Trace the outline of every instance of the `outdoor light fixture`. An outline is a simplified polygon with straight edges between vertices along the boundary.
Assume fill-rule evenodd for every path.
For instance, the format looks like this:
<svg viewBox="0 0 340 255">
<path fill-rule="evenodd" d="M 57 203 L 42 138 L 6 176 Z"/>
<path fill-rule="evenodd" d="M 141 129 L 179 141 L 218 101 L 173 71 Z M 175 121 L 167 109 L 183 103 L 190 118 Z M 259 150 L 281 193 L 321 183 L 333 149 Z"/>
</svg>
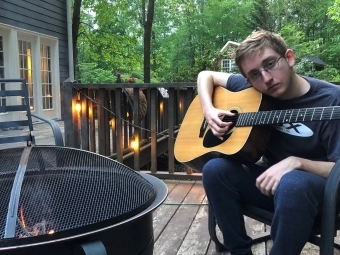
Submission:
<svg viewBox="0 0 340 255">
<path fill-rule="evenodd" d="M 160 107 L 160 111 L 162 114 L 163 110 L 163 102 L 161 100 L 159 107 Z"/>
<path fill-rule="evenodd" d="M 81 111 L 81 105 L 80 94 L 78 90 L 77 95 L 77 97 L 75 107 L 76 110 L 79 114 Z"/>
<path fill-rule="evenodd" d="M 115 117 L 111 118 L 109 122 L 109 126 L 113 128 L 115 127 L 115 118 L 113 118 Z"/>
<path fill-rule="evenodd" d="M 81 103 L 80 99 L 78 99 L 76 100 L 76 104 L 75 108 L 77 112 L 80 112 L 81 110 Z"/>
<path fill-rule="evenodd" d="M 133 136 L 132 135 L 130 146 L 131 144 L 131 146 L 135 151 L 138 147 L 138 143 L 137 139 Z"/>
</svg>

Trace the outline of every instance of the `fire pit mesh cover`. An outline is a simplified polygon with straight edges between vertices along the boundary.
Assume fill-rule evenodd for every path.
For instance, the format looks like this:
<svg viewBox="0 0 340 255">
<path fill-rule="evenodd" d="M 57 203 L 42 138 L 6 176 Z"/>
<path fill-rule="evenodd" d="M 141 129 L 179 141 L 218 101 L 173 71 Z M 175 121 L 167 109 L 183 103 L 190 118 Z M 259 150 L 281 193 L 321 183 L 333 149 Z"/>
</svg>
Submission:
<svg viewBox="0 0 340 255">
<path fill-rule="evenodd" d="M 153 202 L 155 195 L 154 187 L 138 173 L 120 163 L 97 154 L 75 149 L 60 147 L 36 146 L 31 149 L 28 159 L 27 166 L 22 184 L 18 208 L 16 215 L 15 238 L 21 238 L 59 232 L 79 228 L 98 225 L 102 222 L 118 223 L 132 217 L 145 209 Z M 5 238 L 5 228 L 13 183 L 19 164 L 23 148 L 0 150 L 1 163 L 0 168 L 1 181 L 0 218 L 1 222 L 0 229 L 0 240 Z"/>
</svg>

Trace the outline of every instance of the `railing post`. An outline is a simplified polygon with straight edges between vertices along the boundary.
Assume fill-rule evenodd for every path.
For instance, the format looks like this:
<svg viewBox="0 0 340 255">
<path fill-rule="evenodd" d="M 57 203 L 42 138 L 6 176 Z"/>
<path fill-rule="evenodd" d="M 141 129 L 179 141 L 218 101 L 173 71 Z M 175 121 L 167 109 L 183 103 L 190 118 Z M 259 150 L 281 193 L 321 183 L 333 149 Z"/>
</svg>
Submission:
<svg viewBox="0 0 340 255">
<path fill-rule="evenodd" d="M 150 118 L 150 122 L 151 140 L 151 165 L 150 169 L 151 173 L 156 173 L 157 171 L 157 110 L 158 106 L 157 101 L 158 103 L 157 96 L 157 92 L 158 92 L 157 88 L 151 88 L 150 91 L 150 115 L 149 113 Z"/>
<path fill-rule="evenodd" d="M 123 131 L 122 118 L 122 89 L 119 88 L 115 90 L 115 95 L 116 113 L 115 111 L 116 117 L 115 116 L 116 129 L 117 141 L 116 145 L 117 157 L 117 161 L 122 163 L 123 161 L 123 134 L 122 129 Z"/>
<path fill-rule="evenodd" d="M 88 99 L 84 96 L 86 95 L 87 97 L 88 93 L 88 89 L 84 88 L 82 89 L 81 90 L 80 98 L 81 100 L 81 133 L 81 148 L 85 150 L 89 150 L 89 121 L 88 116 L 89 118 L 88 109 Z"/>
<path fill-rule="evenodd" d="M 72 147 L 72 136 L 73 134 L 69 131 L 73 129 L 72 118 L 72 83 L 69 78 L 63 82 L 63 105 L 64 105 L 63 109 L 64 115 L 63 113 L 64 123 L 64 127 L 67 132 L 64 132 L 64 138 L 65 146 L 70 147 Z"/>
<path fill-rule="evenodd" d="M 134 132 L 134 136 L 136 144 L 136 146 L 134 149 L 134 169 L 136 170 L 140 170 L 140 165 L 139 167 L 140 161 L 140 126 L 139 111 L 140 113 L 139 106 L 139 88 L 134 88 L 133 91 L 133 114 Z"/>
<path fill-rule="evenodd" d="M 108 147 L 108 144 L 111 142 L 107 140 L 106 134 L 107 136 L 108 122 L 106 116 L 105 116 L 107 113 L 103 106 L 106 106 L 106 90 L 101 88 L 98 91 L 97 101 L 98 103 L 97 108 L 98 128 L 98 138 L 99 154 L 107 156 L 110 154 Z"/>
<path fill-rule="evenodd" d="M 168 115 L 166 119 L 168 120 L 168 129 L 169 133 L 168 146 L 168 167 L 169 173 L 174 173 L 174 117 L 175 113 L 174 115 L 175 104 L 174 106 L 175 98 L 175 89 L 173 88 L 169 88 L 168 93 L 169 93 L 168 104 Z"/>
<path fill-rule="evenodd" d="M 110 120 L 110 124 L 112 139 L 112 145 L 111 143 L 112 148 L 112 152 L 115 153 L 117 152 L 117 150 L 116 146 L 117 142 L 116 127 L 115 116 L 110 115 L 111 119 Z M 110 109 L 112 112 L 116 113 L 116 111 L 115 106 L 116 108 L 115 101 L 116 101 L 115 94 L 115 90 L 111 90 L 110 93 L 111 102 Z"/>
<path fill-rule="evenodd" d="M 76 102 L 78 94 L 77 90 L 74 90 L 72 80 L 68 79 L 63 83 L 64 101 L 64 128 L 69 132 L 65 132 L 64 137 L 65 135 L 65 146 L 69 147 L 80 148 L 80 144 L 79 123 L 79 115 L 76 109 Z"/>
<path fill-rule="evenodd" d="M 93 101 L 89 100 L 88 102 L 89 126 L 89 137 L 90 151 L 92 152 L 96 152 L 96 145 L 95 126 L 95 121 L 94 110 L 94 106 Z M 89 98 L 94 99 L 94 90 L 92 89 L 90 89 L 88 94 Z"/>
</svg>

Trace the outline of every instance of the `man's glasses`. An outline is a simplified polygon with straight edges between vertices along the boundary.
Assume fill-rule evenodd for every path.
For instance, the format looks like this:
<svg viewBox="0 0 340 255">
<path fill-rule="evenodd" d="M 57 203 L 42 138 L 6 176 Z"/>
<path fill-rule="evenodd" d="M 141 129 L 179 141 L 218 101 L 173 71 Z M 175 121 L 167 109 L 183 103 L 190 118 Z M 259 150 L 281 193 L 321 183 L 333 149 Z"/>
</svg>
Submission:
<svg viewBox="0 0 340 255">
<path fill-rule="evenodd" d="M 260 81 L 262 77 L 262 72 L 265 71 L 269 73 L 270 73 L 276 70 L 279 66 L 279 60 L 283 57 L 281 56 L 276 60 L 272 60 L 268 61 L 263 69 L 259 70 L 254 70 L 249 73 L 247 78 L 252 82 L 255 83 Z"/>
</svg>

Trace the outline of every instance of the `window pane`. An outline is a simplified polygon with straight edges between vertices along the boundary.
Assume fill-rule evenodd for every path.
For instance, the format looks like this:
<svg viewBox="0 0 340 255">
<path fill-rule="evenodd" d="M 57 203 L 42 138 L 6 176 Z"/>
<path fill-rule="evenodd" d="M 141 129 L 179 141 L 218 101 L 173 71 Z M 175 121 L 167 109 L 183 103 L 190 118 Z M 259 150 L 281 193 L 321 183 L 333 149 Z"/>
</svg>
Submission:
<svg viewBox="0 0 340 255">
<path fill-rule="evenodd" d="M 31 42 L 28 42 L 20 40 L 18 41 L 19 49 L 19 62 L 20 74 L 20 78 L 25 79 L 28 87 L 29 100 L 30 104 L 30 107 L 33 111 L 34 107 L 34 99 L 33 94 L 34 96 L 33 90 L 34 92 L 33 78 L 33 74 L 32 55 L 32 51 Z"/>
<path fill-rule="evenodd" d="M 52 90 L 53 92 L 53 87 L 51 76 L 52 78 L 52 73 L 51 60 L 52 62 L 50 51 L 50 46 L 45 45 L 41 45 L 40 48 L 41 56 L 41 71 L 42 89 L 42 93 L 43 109 L 52 109 L 53 107 L 53 95 Z"/>
</svg>

